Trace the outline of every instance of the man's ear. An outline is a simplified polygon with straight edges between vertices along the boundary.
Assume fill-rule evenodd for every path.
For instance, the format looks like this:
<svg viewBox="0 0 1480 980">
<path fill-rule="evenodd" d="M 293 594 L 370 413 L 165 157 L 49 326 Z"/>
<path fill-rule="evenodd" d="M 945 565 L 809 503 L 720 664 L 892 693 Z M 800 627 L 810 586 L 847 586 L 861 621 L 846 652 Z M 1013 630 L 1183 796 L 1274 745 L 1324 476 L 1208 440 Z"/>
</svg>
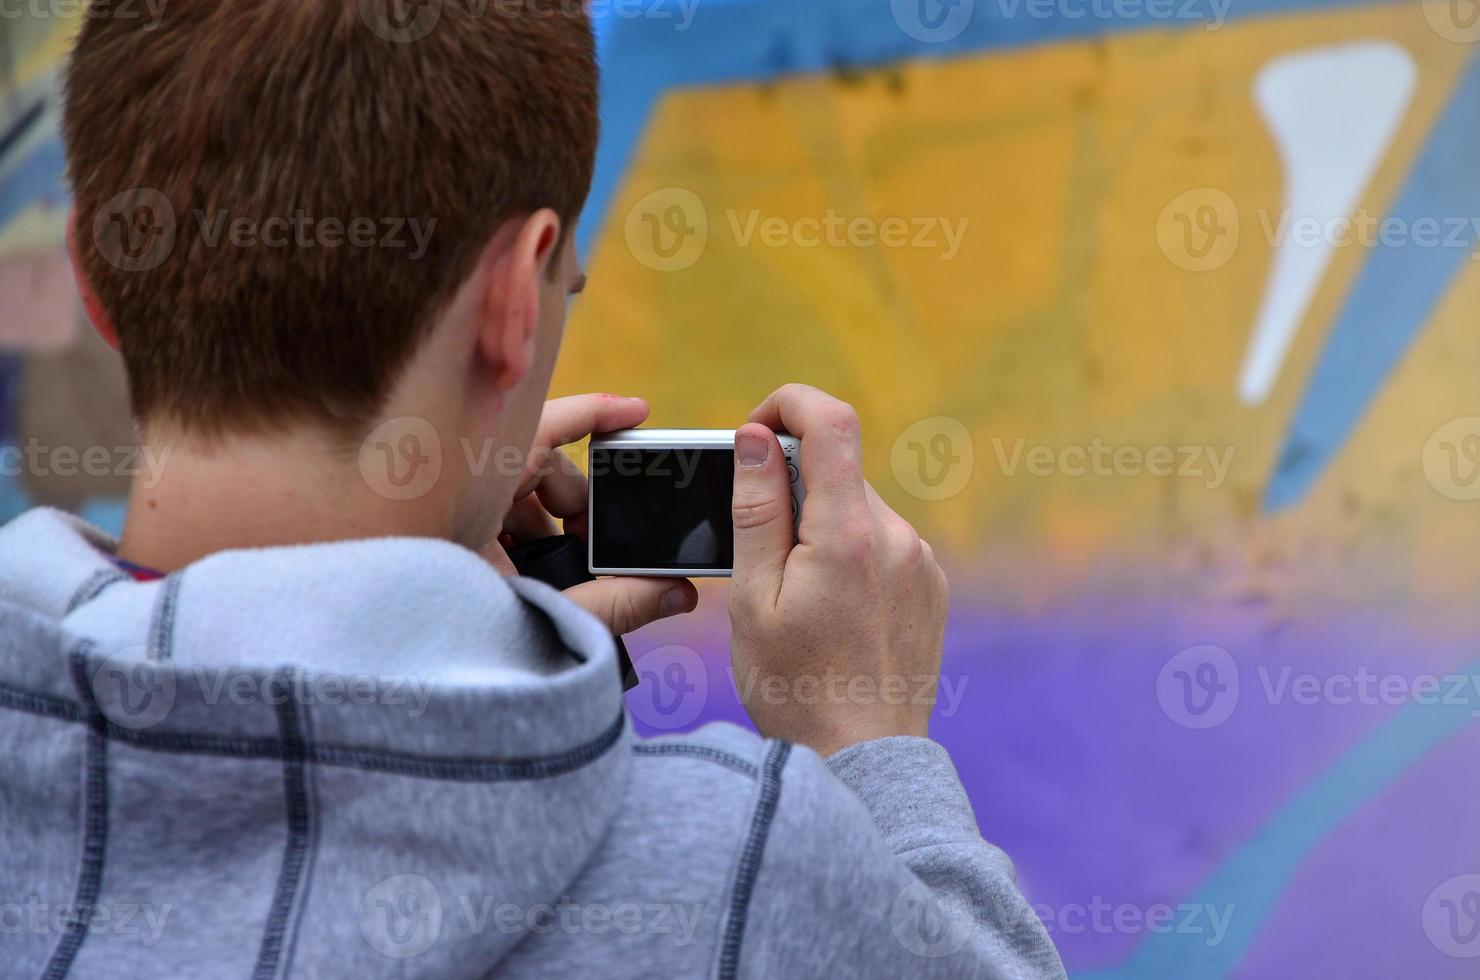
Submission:
<svg viewBox="0 0 1480 980">
<path fill-rule="evenodd" d="M 75 209 L 69 209 L 66 231 L 67 247 L 76 285 L 79 291 L 87 318 L 101 338 L 116 351 L 120 349 L 117 331 L 112 319 L 103 306 L 86 275 L 77 240 Z"/>
<path fill-rule="evenodd" d="M 496 391 L 502 393 L 515 388 L 531 369 L 540 317 L 541 285 L 557 257 L 556 247 L 561 238 L 561 221 L 553 210 L 541 209 L 524 219 L 510 219 L 494 238 L 486 255 L 490 270 L 483 305 L 483 317 L 479 329 L 477 348 L 492 377 Z"/>
</svg>

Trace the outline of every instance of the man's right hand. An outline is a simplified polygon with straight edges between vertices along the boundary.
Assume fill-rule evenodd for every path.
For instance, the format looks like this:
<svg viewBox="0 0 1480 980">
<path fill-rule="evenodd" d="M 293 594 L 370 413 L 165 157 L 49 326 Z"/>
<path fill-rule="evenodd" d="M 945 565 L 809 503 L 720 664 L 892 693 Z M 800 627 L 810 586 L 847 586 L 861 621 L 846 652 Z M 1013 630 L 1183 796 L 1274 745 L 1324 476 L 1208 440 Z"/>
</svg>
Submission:
<svg viewBox="0 0 1480 980">
<path fill-rule="evenodd" d="M 862 477 L 859 421 L 853 407 L 805 385 L 786 385 L 767 398 L 737 432 L 733 512 L 735 559 L 730 601 L 733 664 L 743 703 L 762 735 L 807 745 L 825 757 L 856 742 L 896 735 L 926 736 L 940 670 L 949 587 L 932 551 L 909 523 L 889 509 Z M 787 432 L 801 439 L 800 466 L 806 490 L 798 538 L 794 544 L 788 472 L 775 431 Z"/>
</svg>

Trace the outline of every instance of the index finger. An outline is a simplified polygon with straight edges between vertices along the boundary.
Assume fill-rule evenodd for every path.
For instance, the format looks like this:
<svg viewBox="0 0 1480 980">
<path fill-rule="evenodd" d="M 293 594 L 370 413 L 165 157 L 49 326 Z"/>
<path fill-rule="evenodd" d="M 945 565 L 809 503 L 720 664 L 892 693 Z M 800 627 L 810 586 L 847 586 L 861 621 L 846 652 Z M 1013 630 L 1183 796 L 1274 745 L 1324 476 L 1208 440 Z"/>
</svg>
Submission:
<svg viewBox="0 0 1480 980">
<path fill-rule="evenodd" d="M 535 438 L 535 446 L 549 449 L 574 443 L 594 433 L 614 431 L 637 426 L 648 417 L 648 405 L 644 399 L 605 394 L 584 394 L 553 399 L 545 403 Z"/>
<path fill-rule="evenodd" d="M 832 524 L 857 518 L 868 513 L 864 486 L 860 426 L 856 410 L 850 405 L 809 385 L 788 384 L 773 393 L 750 414 L 750 420 L 798 437 L 801 441 L 801 473 L 807 491 L 802 516 L 804 526 L 812 520 Z"/>
<path fill-rule="evenodd" d="M 545 403 L 530 452 L 525 464 L 525 474 L 515 494 L 516 498 L 526 495 L 539 486 L 546 485 L 557 499 L 557 505 L 585 492 L 585 479 L 574 462 L 558 451 L 558 447 L 576 443 L 590 435 L 634 427 L 647 419 L 648 405 L 644 399 L 605 394 L 585 394 L 554 399 Z"/>
</svg>

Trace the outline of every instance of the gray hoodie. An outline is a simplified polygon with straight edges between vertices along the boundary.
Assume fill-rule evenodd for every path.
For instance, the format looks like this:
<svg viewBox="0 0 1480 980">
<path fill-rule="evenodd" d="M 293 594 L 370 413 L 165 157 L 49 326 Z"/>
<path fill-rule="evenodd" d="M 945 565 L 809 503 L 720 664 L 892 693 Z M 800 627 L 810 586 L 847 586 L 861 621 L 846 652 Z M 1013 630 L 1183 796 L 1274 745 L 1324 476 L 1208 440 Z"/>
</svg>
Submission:
<svg viewBox="0 0 1480 980">
<path fill-rule="evenodd" d="M 824 761 L 811 751 L 720 724 L 676 738 L 639 741 L 627 722 L 610 639 L 596 620 L 538 582 L 504 578 L 474 554 L 444 541 L 389 539 L 215 554 L 161 581 L 139 582 L 116 569 L 107 537 L 62 513 L 37 509 L 0 530 L 0 974 L 18 978 L 531 977 L 1064 977 L 1055 949 L 1015 886 L 1010 860 L 982 838 L 948 755 L 932 741 L 897 737 L 857 745 Z"/>
</svg>

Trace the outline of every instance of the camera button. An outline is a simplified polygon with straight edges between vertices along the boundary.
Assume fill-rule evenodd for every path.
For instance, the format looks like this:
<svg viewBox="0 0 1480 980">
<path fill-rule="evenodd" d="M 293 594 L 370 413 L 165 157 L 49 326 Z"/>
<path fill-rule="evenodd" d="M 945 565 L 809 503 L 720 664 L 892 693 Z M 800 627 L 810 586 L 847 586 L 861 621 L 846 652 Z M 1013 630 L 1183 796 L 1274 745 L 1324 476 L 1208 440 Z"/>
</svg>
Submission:
<svg viewBox="0 0 1480 980">
<path fill-rule="evenodd" d="M 787 467 L 789 478 L 789 482 L 795 484 L 799 479 L 799 471 L 795 464 L 788 462 Z"/>
</svg>

